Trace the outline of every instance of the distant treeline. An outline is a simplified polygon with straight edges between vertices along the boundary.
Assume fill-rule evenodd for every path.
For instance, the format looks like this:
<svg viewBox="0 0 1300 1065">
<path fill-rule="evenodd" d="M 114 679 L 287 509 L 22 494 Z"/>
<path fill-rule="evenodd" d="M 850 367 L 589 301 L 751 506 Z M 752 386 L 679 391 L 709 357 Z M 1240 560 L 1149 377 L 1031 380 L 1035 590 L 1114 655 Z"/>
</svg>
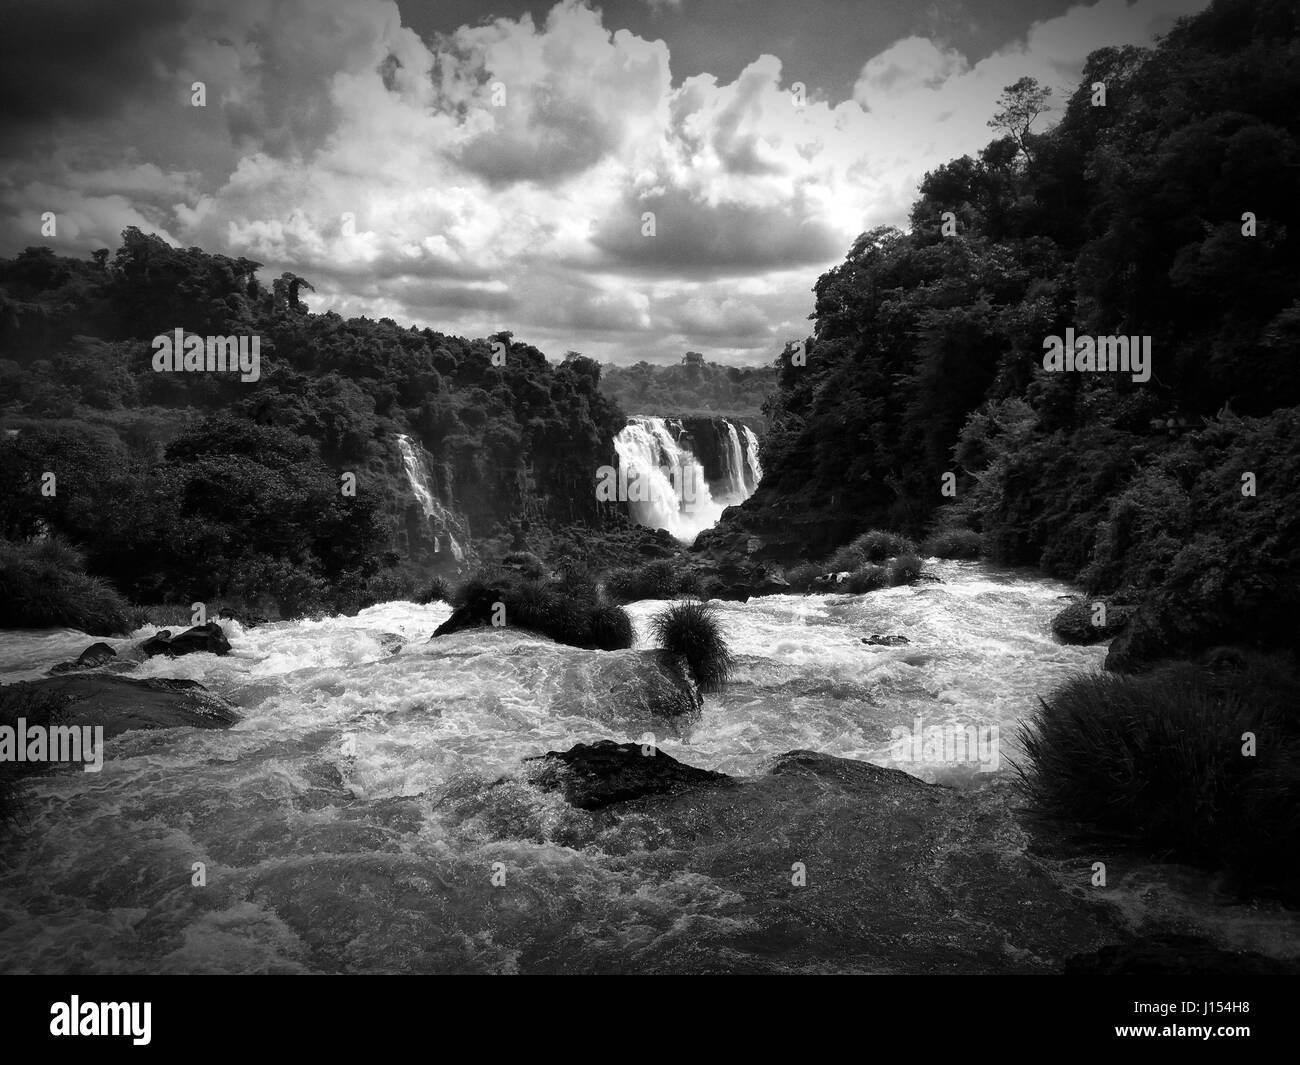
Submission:
<svg viewBox="0 0 1300 1065">
<path fill-rule="evenodd" d="M 606 364 L 602 366 L 601 391 L 629 414 L 670 417 L 698 414 L 710 414 L 743 418 L 751 425 L 760 426 L 763 420 L 760 411 L 777 384 L 773 366 L 744 367 L 726 366 L 705 361 L 701 358 L 690 362 L 667 365 L 653 365 L 644 361 L 625 366 Z"/>
</svg>

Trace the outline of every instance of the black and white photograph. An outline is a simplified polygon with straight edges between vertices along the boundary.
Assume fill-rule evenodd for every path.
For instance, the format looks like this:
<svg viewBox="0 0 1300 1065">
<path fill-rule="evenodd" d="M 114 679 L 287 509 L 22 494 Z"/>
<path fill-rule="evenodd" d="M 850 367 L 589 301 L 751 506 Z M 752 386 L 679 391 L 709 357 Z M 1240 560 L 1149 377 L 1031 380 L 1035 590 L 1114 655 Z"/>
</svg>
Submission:
<svg viewBox="0 0 1300 1065">
<path fill-rule="evenodd" d="M 1059 1027 L 1049 1038 L 1253 1044 L 1269 1019 L 1253 1001 L 1300 965 L 1300 2 L 1274 0 L 10 0 L 0 5 L 0 972 L 45 996 L 21 1025 L 50 1046 L 156 1046 L 190 975 L 333 976 L 365 995 L 368 975 L 1093 977 L 1069 986 L 1144 988 Z M 911 994 L 920 981 L 874 982 L 879 1020 Z"/>
</svg>

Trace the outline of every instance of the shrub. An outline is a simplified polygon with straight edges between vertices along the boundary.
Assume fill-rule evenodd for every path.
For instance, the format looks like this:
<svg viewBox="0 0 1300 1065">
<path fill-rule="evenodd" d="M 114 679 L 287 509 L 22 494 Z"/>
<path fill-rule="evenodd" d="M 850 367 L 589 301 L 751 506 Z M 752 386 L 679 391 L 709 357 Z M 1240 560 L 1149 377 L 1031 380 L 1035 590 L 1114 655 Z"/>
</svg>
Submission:
<svg viewBox="0 0 1300 1065">
<path fill-rule="evenodd" d="M 830 572 L 855 571 L 867 562 L 879 563 L 897 555 L 915 552 L 915 545 L 906 537 L 884 530 L 870 530 L 835 551 L 824 565 L 823 571 Z"/>
<path fill-rule="evenodd" d="M 572 598 L 584 601 L 593 602 L 598 599 L 598 588 L 596 579 L 588 565 L 583 562 L 571 559 L 561 562 L 558 568 L 558 574 L 554 583 L 560 593 Z"/>
<path fill-rule="evenodd" d="M 920 558 L 911 552 L 893 559 L 888 565 L 888 581 L 891 586 L 897 586 L 915 583 L 920 577 L 923 567 Z"/>
<path fill-rule="evenodd" d="M 34 628 L 69 627 L 97 636 L 122 635 L 134 630 L 135 613 L 129 602 L 103 579 L 87 575 L 83 570 L 81 553 L 61 539 L 51 537 L 45 540 L 20 543 L 0 541 L 0 628 Z"/>
<path fill-rule="evenodd" d="M 814 580 L 823 574 L 823 568 L 819 563 L 804 562 L 787 569 L 784 575 L 792 590 L 806 592 L 812 588 Z"/>
<path fill-rule="evenodd" d="M 436 576 L 429 580 L 416 595 L 415 602 L 420 605 L 427 605 L 439 601 L 448 603 L 452 602 L 452 591 L 448 582 L 444 577 Z"/>
<path fill-rule="evenodd" d="M 631 620 L 621 606 L 600 601 L 589 587 L 581 583 L 566 585 L 558 581 L 522 578 L 516 571 L 479 570 L 463 583 L 454 596 L 454 603 L 460 616 L 453 614 L 442 634 L 491 621 L 498 601 L 504 606 L 506 626 L 536 633 L 567 645 L 602 650 L 631 648 L 635 634 Z"/>
<path fill-rule="evenodd" d="M 847 582 L 848 592 L 855 594 L 859 594 L 885 587 L 890 583 L 890 574 L 886 567 L 867 562 L 854 571 Z"/>
<path fill-rule="evenodd" d="M 1237 653 L 1219 658 L 1240 671 L 1220 674 L 1185 662 L 1137 677 L 1099 673 L 1073 677 L 1050 695 L 1020 731 L 1028 762 L 1016 766 L 1022 788 L 1036 807 L 1045 814 L 1127 832 L 1151 848 L 1179 860 L 1232 869 L 1248 880 L 1286 885 L 1292 895 L 1300 895 L 1300 798 L 1294 785 L 1300 758 L 1300 686 L 1293 668 L 1257 655 Z M 1243 732 L 1265 738 L 1254 757 L 1242 757 Z"/>
<path fill-rule="evenodd" d="M 719 692 L 724 688 L 734 668 L 735 660 L 721 626 L 717 609 L 714 604 L 697 600 L 685 600 L 666 608 L 650 618 L 650 628 L 662 651 L 669 655 L 683 658 L 692 679 L 701 693 Z"/>
<path fill-rule="evenodd" d="M 634 643 L 635 635 L 631 619 L 624 608 L 615 604 L 597 604 L 587 612 L 588 638 L 590 645 L 598 649 L 608 651 L 629 648 Z"/>
<path fill-rule="evenodd" d="M 927 556 L 948 559 L 978 559 L 982 552 L 980 535 L 973 530 L 958 528 L 937 530 L 924 540 L 921 547 L 921 553 Z"/>
<path fill-rule="evenodd" d="M 641 566 L 613 571 L 606 580 L 606 590 L 614 600 L 625 603 L 648 599 L 671 599 L 686 592 L 699 592 L 699 577 L 693 572 L 682 572 L 679 563 L 668 558 L 649 562 Z"/>
</svg>

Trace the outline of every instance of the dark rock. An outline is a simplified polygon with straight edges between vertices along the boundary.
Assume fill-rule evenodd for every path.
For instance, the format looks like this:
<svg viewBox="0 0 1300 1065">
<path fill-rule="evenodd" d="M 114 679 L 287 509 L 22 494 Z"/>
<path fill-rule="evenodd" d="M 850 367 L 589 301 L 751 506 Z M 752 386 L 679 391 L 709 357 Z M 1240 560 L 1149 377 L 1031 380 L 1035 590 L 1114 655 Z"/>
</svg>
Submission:
<svg viewBox="0 0 1300 1065">
<path fill-rule="evenodd" d="M 862 642 L 869 645 L 878 646 L 900 646 L 909 644 L 910 640 L 906 637 L 901 635 L 887 635 L 873 634 L 872 636 L 861 638 Z"/>
<path fill-rule="evenodd" d="M 136 679 L 107 674 L 82 674 L 0 686 L 0 721 L 26 698 L 48 696 L 64 704 L 55 719 L 56 724 L 75 726 L 103 726 L 105 738 L 138 729 L 154 729 L 175 727 L 228 728 L 239 720 L 238 714 L 224 701 L 196 681 L 164 678 Z"/>
<path fill-rule="evenodd" d="M 406 641 L 404 637 L 398 634 L 392 633 L 382 633 L 376 637 L 382 648 L 390 654 L 395 654 L 399 652 Z"/>
<path fill-rule="evenodd" d="M 213 620 L 204 625 L 191 628 L 172 638 L 170 630 L 163 630 L 143 642 L 141 649 L 148 658 L 162 653 L 172 657 L 192 653 L 206 652 L 221 655 L 227 654 L 231 647 L 221 626 Z"/>
<path fill-rule="evenodd" d="M 1066 959 L 1063 971 L 1068 975 L 1180 975 L 1203 976 L 1300 975 L 1300 963 L 1273 959 L 1256 953 L 1226 951 L 1205 940 L 1188 935 L 1164 934 L 1146 936 L 1124 943 L 1107 946 L 1091 953 L 1074 955 Z"/>
<path fill-rule="evenodd" d="M 434 631 L 432 639 L 466 629 L 491 625 L 496 603 L 504 601 L 506 593 L 504 589 L 480 589 L 464 604 L 455 608 L 449 618 Z"/>
<path fill-rule="evenodd" d="M 1052 619 L 1051 626 L 1057 637 L 1067 644 L 1083 645 L 1095 643 L 1115 636 L 1124 630 L 1134 615 L 1135 608 L 1099 598 L 1071 602 Z M 1102 604 L 1105 608 L 1105 625 L 1098 625 L 1093 622 L 1094 604 Z"/>
<path fill-rule="evenodd" d="M 111 646 L 102 642 L 96 642 L 85 649 L 75 661 L 60 663 L 51 668 L 50 674 L 59 674 L 78 670 L 95 668 L 116 657 L 116 652 Z"/>
<path fill-rule="evenodd" d="M 677 793 L 696 788 L 731 786 L 734 780 L 724 774 L 689 766 L 654 748 L 652 754 L 642 754 L 642 745 L 603 740 L 592 744 L 577 744 L 566 752 L 552 752 L 525 760 L 538 763 L 532 774 L 532 782 L 544 790 L 559 790 L 572 806 L 592 810 L 650 795 Z"/>
</svg>

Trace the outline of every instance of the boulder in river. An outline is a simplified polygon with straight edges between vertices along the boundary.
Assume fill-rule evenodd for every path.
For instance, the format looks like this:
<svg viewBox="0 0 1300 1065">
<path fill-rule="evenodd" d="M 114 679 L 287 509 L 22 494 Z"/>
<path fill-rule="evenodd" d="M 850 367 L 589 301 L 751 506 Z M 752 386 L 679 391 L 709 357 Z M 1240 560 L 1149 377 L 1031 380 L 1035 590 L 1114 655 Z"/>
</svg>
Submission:
<svg viewBox="0 0 1300 1065">
<path fill-rule="evenodd" d="M 565 752 L 552 752 L 526 760 L 538 764 L 533 769 L 532 782 L 544 790 L 559 790 L 570 804 L 578 808 L 592 810 L 650 795 L 676 793 L 695 788 L 731 786 L 734 780 L 724 774 L 691 766 L 676 760 L 653 746 L 602 740 L 592 744 L 578 744 Z"/>
<path fill-rule="evenodd" d="M 193 653 L 209 652 L 218 655 L 226 655 L 232 648 L 220 624 L 211 620 L 203 625 L 193 627 L 175 636 L 171 635 L 170 630 L 162 630 L 142 643 L 141 648 L 147 658 L 162 653 L 172 657 Z"/>
<path fill-rule="evenodd" d="M 95 668 L 106 663 L 116 657 L 116 653 L 112 647 L 103 642 L 96 642 L 85 649 L 75 661 L 59 663 L 48 671 L 52 674 L 59 674 L 79 670 Z"/>
<path fill-rule="evenodd" d="M 900 646 L 907 645 L 911 642 L 907 637 L 900 635 L 886 635 L 874 634 L 869 637 L 862 637 L 861 639 L 864 644 L 875 646 Z"/>
<path fill-rule="evenodd" d="M 108 674 L 87 673 L 22 682 L 0 687 L 0 723 L 11 717 L 24 716 L 24 707 L 36 704 L 61 706 L 52 722 L 67 726 L 102 726 L 106 739 L 131 730 L 179 727 L 228 728 L 239 720 L 238 714 L 223 700 L 194 680 L 159 678 L 137 679 Z"/>
<path fill-rule="evenodd" d="M 1132 618 L 1135 611 L 1134 607 L 1097 598 L 1074 601 L 1055 615 L 1051 623 L 1053 631 L 1064 643 L 1079 645 L 1092 644 L 1112 637 L 1123 631 Z"/>
</svg>

